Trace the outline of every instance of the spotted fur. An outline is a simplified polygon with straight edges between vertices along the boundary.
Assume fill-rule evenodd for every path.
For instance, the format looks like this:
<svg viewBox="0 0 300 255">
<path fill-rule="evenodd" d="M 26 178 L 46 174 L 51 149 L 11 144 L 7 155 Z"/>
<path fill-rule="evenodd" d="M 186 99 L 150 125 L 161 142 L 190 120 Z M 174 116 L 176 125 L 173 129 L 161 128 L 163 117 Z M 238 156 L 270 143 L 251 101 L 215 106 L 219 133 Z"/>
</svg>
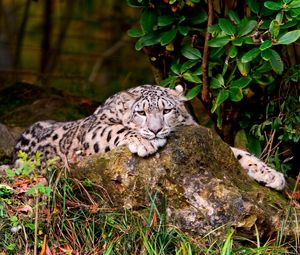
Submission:
<svg viewBox="0 0 300 255">
<path fill-rule="evenodd" d="M 191 125 L 195 123 L 184 107 L 184 101 L 186 100 L 182 95 L 183 88 L 179 86 L 174 90 L 151 85 L 144 85 L 118 93 L 107 99 L 103 105 L 97 108 L 92 115 L 78 121 L 68 122 L 41 121 L 34 124 L 20 136 L 15 148 L 15 152 L 21 150 L 33 156 L 37 150 L 42 152 L 44 161 L 57 155 L 62 159 L 66 166 L 77 160 L 79 156 L 84 156 L 102 152 L 106 152 L 118 146 L 127 145 L 132 153 L 136 153 L 142 157 L 155 153 L 159 148 L 165 145 L 167 136 L 177 127 L 183 125 Z"/>
<path fill-rule="evenodd" d="M 142 157 L 150 155 L 156 152 L 159 148 L 164 146 L 167 138 L 177 127 L 187 125 L 197 125 L 184 106 L 186 99 L 183 95 L 183 88 L 179 85 L 174 90 L 152 85 L 145 85 L 120 92 L 107 99 L 103 105 L 97 108 L 92 115 L 80 120 L 69 122 L 41 121 L 34 124 L 26 131 L 21 135 L 15 147 L 15 155 L 20 149 L 32 157 L 38 151 L 42 152 L 44 161 L 58 155 L 63 162 L 68 167 L 70 163 L 76 162 L 80 157 L 102 152 L 106 152 L 118 146 L 126 145 L 132 153 L 136 153 Z M 232 147 L 233 152 L 242 165 L 247 171 L 250 176 L 268 186 L 279 190 L 284 188 L 285 184 L 284 178 L 282 174 L 268 167 L 261 161 L 248 153 Z"/>
</svg>

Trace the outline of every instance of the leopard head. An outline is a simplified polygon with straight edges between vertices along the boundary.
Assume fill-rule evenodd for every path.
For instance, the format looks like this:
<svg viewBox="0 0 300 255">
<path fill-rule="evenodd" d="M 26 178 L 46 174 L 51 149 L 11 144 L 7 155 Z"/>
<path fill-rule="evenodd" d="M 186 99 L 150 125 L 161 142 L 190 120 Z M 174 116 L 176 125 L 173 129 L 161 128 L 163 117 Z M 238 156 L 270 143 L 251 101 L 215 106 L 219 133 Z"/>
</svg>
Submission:
<svg viewBox="0 0 300 255">
<path fill-rule="evenodd" d="M 144 85 L 124 92 L 128 94 L 123 95 L 124 104 L 126 109 L 122 117 L 124 126 L 137 131 L 143 137 L 147 139 L 166 138 L 175 128 L 179 126 L 196 124 L 191 116 L 185 108 L 184 103 L 187 99 L 183 95 L 183 89 L 181 85 L 176 86 L 175 90 L 158 86 L 148 85 Z"/>
</svg>

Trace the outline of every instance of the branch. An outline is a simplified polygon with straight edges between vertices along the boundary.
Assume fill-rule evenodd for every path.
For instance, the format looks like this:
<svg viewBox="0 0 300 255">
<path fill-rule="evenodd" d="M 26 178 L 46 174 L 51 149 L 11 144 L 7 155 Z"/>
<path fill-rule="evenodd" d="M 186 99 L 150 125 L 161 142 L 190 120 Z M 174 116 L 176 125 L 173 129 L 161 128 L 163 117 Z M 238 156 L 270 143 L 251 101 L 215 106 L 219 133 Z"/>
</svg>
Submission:
<svg viewBox="0 0 300 255">
<path fill-rule="evenodd" d="M 202 67 L 203 75 L 203 85 L 201 95 L 202 102 L 205 104 L 210 103 L 210 91 L 208 85 L 208 77 L 207 73 L 208 61 L 209 55 L 208 42 L 210 38 L 210 33 L 208 32 L 208 28 L 212 25 L 213 19 L 213 5 L 212 0 L 209 0 L 207 1 L 208 5 L 208 15 L 207 28 L 205 36 L 205 40 L 204 44 L 203 55 Z"/>
</svg>

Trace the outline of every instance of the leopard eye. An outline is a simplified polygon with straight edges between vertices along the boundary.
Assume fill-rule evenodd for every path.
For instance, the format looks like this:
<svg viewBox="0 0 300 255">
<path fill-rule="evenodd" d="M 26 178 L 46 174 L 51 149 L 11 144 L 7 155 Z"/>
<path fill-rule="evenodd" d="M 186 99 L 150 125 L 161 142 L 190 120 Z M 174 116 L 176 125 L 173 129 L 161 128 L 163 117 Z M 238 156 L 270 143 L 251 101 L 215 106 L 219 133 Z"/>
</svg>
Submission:
<svg viewBox="0 0 300 255">
<path fill-rule="evenodd" d="M 137 115 L 138 114 L 142 116 L 146 116 L 146 112 L 144 111 L 137 111 Z"/>
<path fill-rule="evenodd" d="M 164 109 L 163 112 L 163 114 L 167 114 L 171 112 L 173 110 L 171 109 Z"/>
</svg>

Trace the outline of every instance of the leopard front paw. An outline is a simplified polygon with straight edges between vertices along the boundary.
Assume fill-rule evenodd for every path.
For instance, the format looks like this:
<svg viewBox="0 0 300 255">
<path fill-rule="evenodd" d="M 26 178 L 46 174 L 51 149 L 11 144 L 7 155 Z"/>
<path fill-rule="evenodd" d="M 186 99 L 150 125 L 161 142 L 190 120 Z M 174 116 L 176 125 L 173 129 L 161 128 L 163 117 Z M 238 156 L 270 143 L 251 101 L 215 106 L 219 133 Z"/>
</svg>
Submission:
<svg viewBox="0 0 300 255">
<path fill-rule="evenodd" d="M 132 153 L 136 153 L 137 155 L 141 157 L 145 157 L 154 153 L 157 152 L 158 148 L 163 147 L 166 143 L 166 139 L 158 139 L 148 140 L 143 138 L 137 137 L 132 137 L 128 142 L 127 144 L 129 149 Z"/>
</svg>

